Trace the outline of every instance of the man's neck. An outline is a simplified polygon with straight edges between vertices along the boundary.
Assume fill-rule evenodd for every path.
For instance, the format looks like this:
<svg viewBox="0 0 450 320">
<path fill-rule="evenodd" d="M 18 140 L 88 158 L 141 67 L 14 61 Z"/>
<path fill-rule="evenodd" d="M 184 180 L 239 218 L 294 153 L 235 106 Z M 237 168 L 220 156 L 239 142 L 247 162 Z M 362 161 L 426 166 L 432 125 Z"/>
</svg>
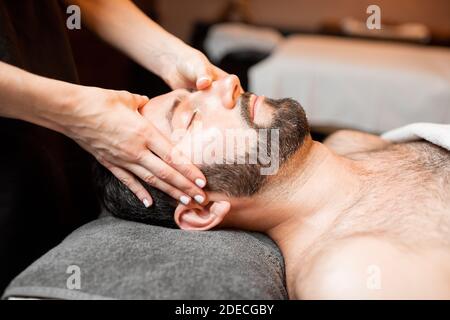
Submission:
<svg viewBox="0 0 450 320">
<path fill-rule="evenodd" d="M 340 214 L 357 201 L 362 186 L 361 169 L 353 161 L 337 155 L 321 143 L 312 142 L 306 155 L 295 155 L 287 164 L 283 175 L 290 178 L 281 178 L 281 183 L 271 188 L 269 192 L 265 192 L 251 201 L 241 201 L 237 209 L 242 220 L 250 226 L 256 226 L 255 230 L 265 232 L 275 241 L 282 251 L 286 263 L 288 287 L 292 277 L 296 272 L 296 268 L 307 249 L 331 228 L 334 222 Z"/>
<path fill-rule="evenodd" d="M 319 142 L 313 142 L 307 155 L 300 165 L 295 161 L 289 164 L 288 170 L 292 171 L 290 180 L 279 186 L 271 197 L 277 208 L 273 212 L 267 213 L 276 216 L 282 212 L 282 219 L 265 231 L 269 235 L 281 245 L 292 243 L 292 239 L 296 239 L 296 251 L 307 248 L 321 235 L 328 229 L 339 215 L 359 198 L 362 183 L 361 170 L 353 161 L 338 155 Z M 276 204 L 279 199 L 284 200 Z"/>
</svg>

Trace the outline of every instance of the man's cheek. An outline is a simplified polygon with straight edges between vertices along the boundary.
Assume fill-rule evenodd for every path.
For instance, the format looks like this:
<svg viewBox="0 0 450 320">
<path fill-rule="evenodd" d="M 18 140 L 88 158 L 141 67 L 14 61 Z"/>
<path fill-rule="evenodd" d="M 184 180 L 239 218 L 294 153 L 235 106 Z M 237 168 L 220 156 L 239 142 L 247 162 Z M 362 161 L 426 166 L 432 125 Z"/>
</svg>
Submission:
<svg viewBox="0 0 450 320">
<path fill-rule="evenodd" d="M 218 128 L 201 129 L 198 127 L 191 130 L 185 135 L 183 137 L 177 145 L 180 151 L 192 160 L 192 162 L 197 165 L 208 164 L 218 164 L 223 163 L 224 156 L 223 153 L 223 136 Z"/>
<path fill-rule="evenodd" d="M 224 149 L 226 137 L 223 135 L 222 131 L 217 128 L 209 128 L 208 130 L 204 130 L 201 140 L 202 156 L 202 163 L 207 165 L 220 164 L 224 163 Z"/>
<path fill-rule="evenodd" d="M 170 124 L 166 121 L 161 121 L 161 119 L 164 119 L 164 116 L 154 112 L 155 111 L 151 112 L 147 110 L 146 112 L 141 112 L 142 115 L 165 137 L 173 141 L 172 138 L 173 135 L 171 131 Z"/>
<path fill-rule="evenodd" d="M 194 135 L 190 132 L 183 129 L 184 130 L 175 130 L 172 134 L 172 142 L 175 146 L 177 152 L 181 152 L 185 156 L 195 165 L 202 165 L 202 148 L 201 139 L 199 139 L 199 136 Z"/>
</svg>

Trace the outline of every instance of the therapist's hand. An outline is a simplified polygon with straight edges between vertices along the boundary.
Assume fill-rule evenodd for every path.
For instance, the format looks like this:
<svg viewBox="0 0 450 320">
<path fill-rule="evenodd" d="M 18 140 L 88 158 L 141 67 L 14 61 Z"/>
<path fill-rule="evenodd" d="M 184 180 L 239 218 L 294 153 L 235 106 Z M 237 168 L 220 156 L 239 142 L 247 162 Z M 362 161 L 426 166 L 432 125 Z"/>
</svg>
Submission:
<svg viewBox="0 0 450 320">
<path fill-rule="evenodd" d="M 161 76 L 172 89 L 189 88 L 200 90 L 206 89 L 211 85 L 212 81 L 225 77 L 227 73 L 211 63 L 203 53 L 183 43 L 178 45 L 165 54 L 165 56 L 161 58 L 162 68 Z"/>
<path fill-rule="evenodd" d="M 199 195 L 206 200 L 206 196 L 202 189 L 206 182 L 204 175 L 185 156 L 173 149 L 171 143 L 147 120 L 139 114 L 138 109 L 143 106 L 149 101 L 147 97 L 123 91 L 116 91 L 90 87 L 80 87 L 75 96 L 68 100 L 71 105 L 71 113 L 59 122 L 64 124 L 64 133 L 73 139 L 90 153 L 122 182 L 147 206 L 152 205 L 152 198 L 136 177 L 180 201 L 181 196 L 189 196 L 189 201 Z"/>
<path fill-rule="evenodd" d="M 70 137 L 93 155 L 133 192 L 147 206 L 151 205 L 152 198 L 136 177 L 168 194 L 184 203 L 193 197 L 203 204 L 207 201 L 205 193 L 200 189 L 207 183 L 204 175 L 165 138 L 152 124 L 139 113 L 138 109 L 148 102 L 149 98 L 124 91 L 115 91 L 72 84 L 35 75 L 0 61 L 0 117 L 19 119 L 57 131 Z"/>
</svg>

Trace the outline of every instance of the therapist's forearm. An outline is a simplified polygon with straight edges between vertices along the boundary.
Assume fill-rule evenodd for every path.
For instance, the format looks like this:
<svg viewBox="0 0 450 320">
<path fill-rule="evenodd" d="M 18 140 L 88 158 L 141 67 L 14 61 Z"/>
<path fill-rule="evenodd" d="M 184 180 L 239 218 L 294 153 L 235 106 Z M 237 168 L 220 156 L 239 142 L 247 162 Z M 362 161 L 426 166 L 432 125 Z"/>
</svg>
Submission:
<svg viewBox="0 0 450 320">
<path fill-rule="evenodd" d="M 85 24 L 102 38 L 109 43 L 122 51 L 144 67 L 163 77 L 167 66 L 166 61 L 170 61 L 170 57 L 173 53 L 183 49 L 185 44 L 180 40 L 166 31 L 148 17 L 129 0 L 67 0 L 68 3 L 75 4 L 80 6 L 82 19 Z"/>
<path fill-rule="evenodd" d="M 78 86 L 73 84 L 38 76 L 0 61 L 0 116 L 10 118 L 20 119 L 64 133 L 64 125 L 54 120 L 72 112 L 69 100 L 74 96 Z"/>
</svg>

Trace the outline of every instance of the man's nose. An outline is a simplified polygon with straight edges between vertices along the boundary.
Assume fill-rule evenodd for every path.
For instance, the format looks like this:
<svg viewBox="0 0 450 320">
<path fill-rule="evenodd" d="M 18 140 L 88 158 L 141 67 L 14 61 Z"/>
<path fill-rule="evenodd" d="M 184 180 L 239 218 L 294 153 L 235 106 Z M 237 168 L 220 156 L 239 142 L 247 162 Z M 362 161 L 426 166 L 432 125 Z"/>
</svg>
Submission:
<svg viewBox="0 0 450 320">
<path fill-rule="evenodd" d="M 239 78 L 235 75 L 229 75 L 222 79 L 217 81 L 217 86 L 220 91 L 220 94 L 224 107 L 230 109 L 234 108 L 238 99 L 243 92 L 240 82 Z"/>
</svg>

